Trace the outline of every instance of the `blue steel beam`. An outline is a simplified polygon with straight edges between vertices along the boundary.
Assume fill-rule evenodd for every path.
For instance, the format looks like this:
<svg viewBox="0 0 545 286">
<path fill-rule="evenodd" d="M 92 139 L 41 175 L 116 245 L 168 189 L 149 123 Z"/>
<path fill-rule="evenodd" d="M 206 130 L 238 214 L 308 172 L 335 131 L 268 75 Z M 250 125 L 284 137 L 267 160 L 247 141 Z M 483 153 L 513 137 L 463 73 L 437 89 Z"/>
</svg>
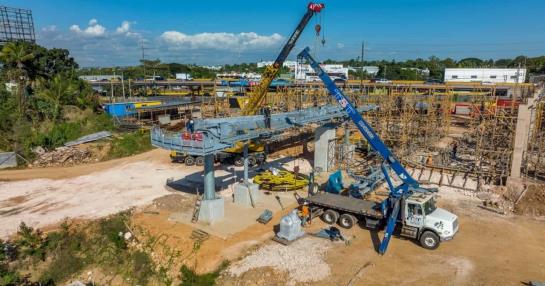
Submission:
<svg viewBox="0 0 545 286">
<path fill-rule="evenodd" d="M 154 127 L 151 132 L 151 142 L 153 146 L 197 156 L 202 156 L 216 153 L 227 148 L 233 147 L 237 142 L 269 137 L 277 135 L 291 128 L 299 128 L 307 124 L 316 123 L 324 123 L 339 119 L 346 119 L 347 115 L 342 108 L 335 106 L 327 105 L 324 106 L 271 115 L 271 128 L 265 128 L 265 117 L 262 115 L 244 116 L 225 118 L 201 119 L 195 120 L 195 132 L 191 135 L 186 132 L 169 132 L 158 127 Z M 378 106 L 372 105 L 359 107 L 358 112 L 365 112 L 376 110 Z"/>
</svg>

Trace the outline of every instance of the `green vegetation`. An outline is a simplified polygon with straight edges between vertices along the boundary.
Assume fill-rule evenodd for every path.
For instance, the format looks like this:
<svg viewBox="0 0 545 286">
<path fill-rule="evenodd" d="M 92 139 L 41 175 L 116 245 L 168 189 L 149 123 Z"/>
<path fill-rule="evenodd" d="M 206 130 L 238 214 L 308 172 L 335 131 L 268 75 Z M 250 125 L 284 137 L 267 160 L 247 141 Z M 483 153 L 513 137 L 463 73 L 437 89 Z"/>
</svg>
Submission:
<svg viewBox="0 0 545 286">
<path fill-rule="evenodd" d="M 120 137 L 114 138 L 111 149 L 108 156 L 109 159 L 119 158 L 128 156 L 144 152 L 152 149 L 152 144 L 151 146 L 149 131 L 138 131 L 121 135 Z"/>
<path fill-rule="evenodd" d="M 111 75 L 115 74 L 119 75 L 123 74 L 124 78 L 130 78 L 134 80 L 148 78 L 154 75 L 161 76 L 166 79 L 173 78 L 176 73 L 190 73 L 193 78 L 199 78 L 214 79 L 216 75 L 215 72 L 206 68 L 198 66 L 194 64 L 164 63 L 157 59 L 158 60 L 147 60 L 141 61 L 141 64 L 137 66 L 125 67 L 114 67 L 92 68 L 82 68 L 77 72 L 81 75 L 95 75 L 102 74 Z"/>
<path fill-rule="evenodd" d="M 181 267 L 180 272 L 182 282 L 179 286 L 210 286 L 214 285 L 221 272 L 226 269 L 229 265 L 228 261 L 224 261 L 216 270 L 212 272 L 199 275 L 194 272 L 194 270 L 184 265 Z"/>
<path fill-rule="evenodd" d="M 384 60 L 368 61 L 361 62 L 359 58 L 345 61 L 337 61 L 329 59 L 323 62 L 327 64 L 332 64 L 336 63 L 354 67 L 369 66 L 379 66 L 379 71 L 377 77 L 395 80 L 424 80 L 428 78 L 439 79 L 443 78 L 444 68 L 509 68 L 526 67 L 529 74 L 540 74 L 545 73 L 545 56 L 537 57 L 531 57 L 519 56 L 513 59 L 484 60 L 476 58 L 467 58 L 459 60 L 455 60 L 450 58 L 443 59 L 433 56 L 427 59 L 423 59 L 419 58 L 414 60 L 398 61 L 393 60 L 389 61 Z M 359 79 L 362 73 L 351 71 L 349 74 L 351 78 Z M 415 69 L 423 70 L 428 68 L 430 76 L 426 76 Z M 363 73 L 363 79 L 369 79 L 373 76 Z"/>
<path fill-rule="evenodd" d="M 8 87 L 2 83 L 0 87 L 0 132 L 4 135 L 0 140 L 0 150 L 7 151 L 14 151 L 32 160 L 31 148 L 35 146 L 56 147 L 61 145 L 68 140 L 72 140 L 95 130 L 107 130 L 112 128 L 111 124 L 95 113 L 99 104 L 98 99 L 89 85 L 78 79 L 75 72 L 79 65 L 69 55 L 68 50 L 58 49 L 46 49 L 35 44 L 23 42 L 11 42 L 0 48 L 0 62 L 3 66 L 0 72 L 0 77 L 3 83 L 9 83 Z"/>
<path fill-rule="evenodd" d="M 154 236 L 142 229 L 131 225 L 131 212 L 123 212 L 100 220 L 83 224 L 72 225 L 67 221 L 63 222 L 58 230 L 45 234 L 22 223 L 16 237 L 10 241 L 0 241 L 0 285 L 61 285 L 69 280 L 82 279 L 84 273 L 90 270 L 98 271 L 106 276 L 106 280 L 111 281 L 117 278 L 131 285 L 192 285 L 197 286 L 214 285 L 221 272 L 228 266 L 227 262 L 223 263 L 216 271 L 199 275 L 191 268 L 179 265 L 184 259 L 178 251 L 169 248 L 164 235 Z M 8 247 L 13 249 L 8 256 Z M 181 269 L 177 273 L 174 269 Z M 153 259 L 152 253 L 156 254 Z"/>
</svg>

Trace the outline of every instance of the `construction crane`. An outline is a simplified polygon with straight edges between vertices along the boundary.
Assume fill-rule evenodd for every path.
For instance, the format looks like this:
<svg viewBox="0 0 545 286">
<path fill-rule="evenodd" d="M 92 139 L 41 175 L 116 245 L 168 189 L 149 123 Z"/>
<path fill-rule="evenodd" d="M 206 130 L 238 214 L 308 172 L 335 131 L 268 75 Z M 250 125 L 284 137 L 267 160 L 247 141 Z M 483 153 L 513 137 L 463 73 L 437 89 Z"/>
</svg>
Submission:
<svg viewBox="0 0 545 286">
<path fill-rule="evenodd" d="M 324 9 L 325 5 L 321 3 L 308 3 L 306 12 L 277 57 L 273 64 L 266 67 L 259 84 L 249 96 L 246 103 L 242 106 L 241 113 L 244 115 L 256 115 L 261 108 L 269 87 L 271 83 L 277 75 L 284 62 L 295 45 L 300 36 L 310 20 L 314 15 Z M 227 161 L 232 161 L 237 166 L 241 166 L 243 162 L 244 147 L 247 142 L 238 142 L 232 147 L 224 150 L 220 155 Z M 267 151 L 264 145 L 258 142 L 251 142 L 247 145 L 248 149 L 248 157 L 251 165 L 265 161 Z M 266 110 L 266 117 L 270 117 L 270 110 Z"/>
<path fill-rule="evenodd" d="M 379 247 L 379 253 L 384 254 L 388 246 L 391 237 L 398 222 L 400 210 L 402 206 L 402 201 L 408 206 L 412 194 L 417 193 L 428 193 L 434 190 L 425 189 L 420 187 L 418 182 L 411 176 L 380 138 L 373 129 L 362 117 L 352 105 L 346 97 L 329 76 L 311 56 L 307 46 L 298 56 L 299 59 L 306 59 L 322 81 L 330 93 L 344 109 L 361 133 L 366 139 L 373 150 L 377 152 L 383 159 L 381 167 L 382 172 L 390 190 L 389 196 L 386 203 L 389 205 L 385 208 L 387 219 L 384 237 Z M 426 247 L 426 242 L 433 246 L 438 245 L 439 241 L 434 244 L 432 240 L 439 240 L 440 236 L 444 234 L 444 231 L 435 229 L 420 222 L 421 225 L 413 225 L 409 217 L 402 220 L 404 222 L 408 219 L 408 225 L 404 225 L 402 229 L 402 235 L 404 230 L 411 237 L 420 239 L 422 235 L 426 234 L 423 240 L 423 246 Z M 448 235 L 454 235 L 458 228 L 456 215 L 445 215 L 448 211 L 440 210 L 441 215 L 436 214 L 433 218 L 438 224 L 439 222 L 451 225 Z M 395 187 L 389 174 L 390 168 L 401 181 L 401 183 Z M 423 195 L 416 199 L 417 196 L 412 197 L 412 202 L 429 200 L 430 196 Z M 425 221 L 423 216 L 421 221 Z M 432 211 L 429 215 L 432 217 Z"/>
<path fill-rule="evenodd" d="M 277 57 L 273 64 L 266 67 L 260 82 L 251 94 L 247 102 L 242 109 L 242 115 L 253 115 L 257 114 L 265 98 L 269 87 L 271 83 L 277 75 L 283 64 L 310 20 L 315 14 L 321 12 L 321 10 L 325 8 L 325 5 L 321 3 L 309 3 L 306 12 Z"/>
</svg>

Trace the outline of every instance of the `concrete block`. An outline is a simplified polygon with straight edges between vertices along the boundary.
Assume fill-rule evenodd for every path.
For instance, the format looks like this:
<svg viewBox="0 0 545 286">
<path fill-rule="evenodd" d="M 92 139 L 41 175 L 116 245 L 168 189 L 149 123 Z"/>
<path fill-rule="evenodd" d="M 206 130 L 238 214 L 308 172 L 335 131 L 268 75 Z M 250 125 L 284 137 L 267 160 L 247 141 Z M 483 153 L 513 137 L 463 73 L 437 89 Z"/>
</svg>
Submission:
<svg viewBox="0 0 545 286">
<path fill-rule="evenodd" d="M 205 223 L 212 224 L 217 222 L 223 220 L 225 215 L 224 208 L 224 198 L 218 198 L 210 200 L 202 200 L 199 215 L 199 222 L 203 222 Z"/>
<path fill-rule="evenodd" d="M 248 183 L 247 185 L 243 183 L 239 183 L 234 186 L 234 202 L 239 205 L 243 206 L 247 206 L 252 207 L 252 199 L 255 205 L 261 200 L 261 193 L 259 190 L 259 185 L 252 183 Z"/>
</svg>

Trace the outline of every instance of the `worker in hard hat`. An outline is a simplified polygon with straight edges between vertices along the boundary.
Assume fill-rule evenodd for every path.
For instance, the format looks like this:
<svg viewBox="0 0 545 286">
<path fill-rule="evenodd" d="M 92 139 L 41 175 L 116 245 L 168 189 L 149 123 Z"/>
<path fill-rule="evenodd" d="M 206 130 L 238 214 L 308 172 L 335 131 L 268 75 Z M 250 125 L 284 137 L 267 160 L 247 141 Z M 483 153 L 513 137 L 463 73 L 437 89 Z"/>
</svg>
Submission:
<svg viewBox="0 0 545 286">
<path fill-rule="evenodd" d="M 299 217 L 300 217 L 302 221 L 301 224 L 302 226 L 306 226 L 308 222 L 310 225 L 310 210 L 307 202 L 306 202 L 302 205 L 301 206 L 299 212 Z"/>
</svg>

